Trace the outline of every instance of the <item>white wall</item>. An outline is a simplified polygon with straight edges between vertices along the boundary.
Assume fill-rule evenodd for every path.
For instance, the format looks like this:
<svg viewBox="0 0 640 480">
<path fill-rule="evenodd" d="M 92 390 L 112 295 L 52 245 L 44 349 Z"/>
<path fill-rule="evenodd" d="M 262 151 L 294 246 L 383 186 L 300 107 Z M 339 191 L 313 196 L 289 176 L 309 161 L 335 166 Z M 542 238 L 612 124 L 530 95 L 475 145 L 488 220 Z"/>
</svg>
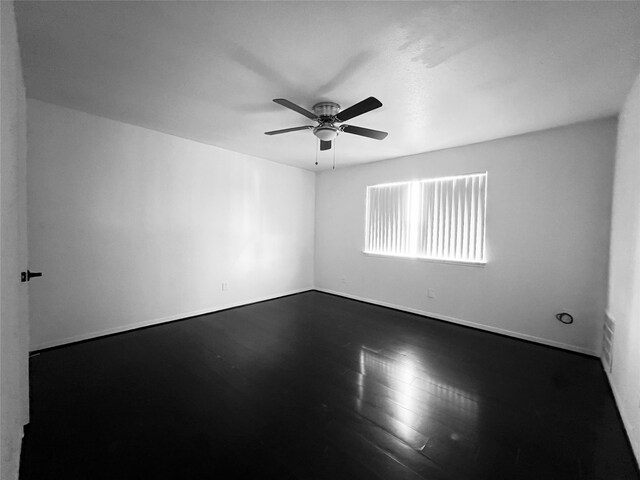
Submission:
<svg viewBox="0 0 640 480">
<path fill-rule="evenodd" d="M 612 178 L 616 132 L 616 119 L 606 119 L 541 132 L 318 174 L 316 186 L 316 286 L 321 289 L 512 335 L 591 354 L 598 354 L 606 300 Z M 470 173 L 488 170 L 487 244 L 488 262 L 485 267 L 462 266 L 417 260 L 370 256 L 362 253 L 364 242 L 365 186 L 380 183 Z M 566 309 L 576 317 L 574 325 L 562 325 L 553 315 Z M 427 287 L 435 290 L 435 298 L 427 299 Z"/>
<path fill-rule="evenodd" d="M 608 311 L 616 325 L 613 349 L 613 367 L 610 378 L 618 405 L 637 458 L 640 463 L 640 262 L 640 75 L 636 80 L 619 117 L 618 143 L 615 170 L 612 217 Z"/>
<path fill-rule="evenodd" d="M 315 173 L 306 171 L 37 101 L 28 99 L 28 203 L 31 267 L 44 272 L 44 277 L 32 282 L 30 296 L 32 350 L 133 327 L 182 317 L 312 288 L 313 280 Z M 222 292 L 222 282 L 228 282 L 229 289 Z"/>
<path fill-rule="evenodd" d="M 26 267 L 26 180 L 25 176 L 26 146 L 25 97 L 12 2 L 2 1 L 0 5 L 1 58 L 0 99 L 1 122 L 0 151 L 0 319 L 0 428 L 1 443 L 0 478 L 8 480 L 17 479 L 23 427 L 29 420 L 28 401 L 28 335 L 27 284 L 20 284 L 20 271 Z"/>
</svg>

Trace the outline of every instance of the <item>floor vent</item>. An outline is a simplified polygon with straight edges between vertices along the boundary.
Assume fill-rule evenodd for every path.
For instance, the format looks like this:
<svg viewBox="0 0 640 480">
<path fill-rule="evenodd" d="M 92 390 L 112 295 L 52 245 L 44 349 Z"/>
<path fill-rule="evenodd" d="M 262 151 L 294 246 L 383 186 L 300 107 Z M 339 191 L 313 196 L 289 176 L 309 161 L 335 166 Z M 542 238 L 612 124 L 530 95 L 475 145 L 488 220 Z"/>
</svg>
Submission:
<svg viewBox="0 0 640 480">
<path fill-rule="evenodd" d="M 602 353 L 601 357 L 605 370 L 610 373 L 612 372 L 613 358 L 613 341 L 615 329 L 615 324 L 614 320 L 610 316 L 606 313 L 603 330 Z"/>
</svg>

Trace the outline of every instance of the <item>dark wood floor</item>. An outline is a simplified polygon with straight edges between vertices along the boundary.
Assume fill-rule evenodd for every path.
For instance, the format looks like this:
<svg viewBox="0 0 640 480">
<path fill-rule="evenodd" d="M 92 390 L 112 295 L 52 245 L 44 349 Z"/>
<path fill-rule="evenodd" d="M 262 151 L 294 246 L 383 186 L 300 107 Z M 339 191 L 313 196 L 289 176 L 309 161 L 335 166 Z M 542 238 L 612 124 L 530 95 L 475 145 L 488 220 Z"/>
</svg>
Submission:
<svg viewBox="0 0 640 480">
<path fill-rule="evenodd" d="M 32 420 L 24 442 L 20 479 L 44 479 L 381 479 L 636 479 L 640 477 L 599 360 L 317 292 L 310 292 L 43 352 L 31 359 Z"/>
</svg>

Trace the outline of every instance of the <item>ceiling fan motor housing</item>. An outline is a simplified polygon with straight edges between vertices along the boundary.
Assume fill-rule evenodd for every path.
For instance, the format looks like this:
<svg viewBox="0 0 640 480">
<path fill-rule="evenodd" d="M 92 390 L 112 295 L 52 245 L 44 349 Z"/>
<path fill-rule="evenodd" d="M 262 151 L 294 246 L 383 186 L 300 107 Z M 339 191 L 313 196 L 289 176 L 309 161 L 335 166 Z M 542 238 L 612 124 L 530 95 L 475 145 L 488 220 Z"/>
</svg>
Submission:
<svg viewBox="0 0 640 480">
<path fill-rule="evenodd" d="M 321 102 L 314 105 L 313 110 L 316 115 L 325 121 L 334 117 L 339 113 L 341 108 L 339 104 L 332 102 Z"/>
</svg>

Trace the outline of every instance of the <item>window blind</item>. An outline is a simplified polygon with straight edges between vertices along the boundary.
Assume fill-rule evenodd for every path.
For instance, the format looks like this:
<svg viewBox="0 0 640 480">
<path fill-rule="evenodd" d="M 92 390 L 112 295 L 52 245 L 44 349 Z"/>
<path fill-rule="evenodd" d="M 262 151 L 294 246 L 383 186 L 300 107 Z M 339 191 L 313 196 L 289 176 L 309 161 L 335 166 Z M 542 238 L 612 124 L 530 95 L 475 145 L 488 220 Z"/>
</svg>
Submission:
<svg viewBox="0 0 640 480">
<path fill-rule="evenodd" d="M 367 188 L 367 218 L 368 222 L 367 229 L 366 251 L 372 253 L 407 256 L 411 254 L 409 229 L 410 217 L 410 183 L 400 183 L 396 184 L 380 185 Z"/>
<path fill-rule="evenodd" d="M 431 179 L 409 182 L 371 186 L 367 187 L 367 201 L 365 247 L 367 253 L 475 263 L 485 263 L 485 223 L 487 172 L 483 173 Z"/>
</svg>

